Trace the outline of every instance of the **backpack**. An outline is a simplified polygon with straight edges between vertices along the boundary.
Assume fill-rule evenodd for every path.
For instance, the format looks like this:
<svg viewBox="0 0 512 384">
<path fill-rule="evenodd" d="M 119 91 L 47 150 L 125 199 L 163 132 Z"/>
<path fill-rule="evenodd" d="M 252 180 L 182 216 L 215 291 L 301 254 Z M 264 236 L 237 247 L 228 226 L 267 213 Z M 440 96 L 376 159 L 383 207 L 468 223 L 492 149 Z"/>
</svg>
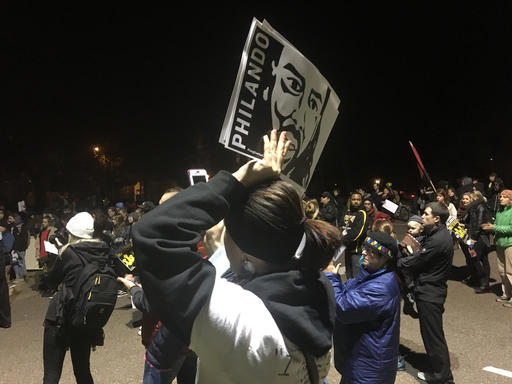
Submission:
<svg viewBox="0 0 512 384">
<path fill-rule="evenodd" d="M 106 263 L 100 263 L 96 261 L 91 261 L 74 249 L 75 253 L 80 259 L 84 266 L 73 288 L 73 298 L 69 315 L 68 320 L 71 325 L 75 327 L 94 328 L 101 328 L 105 326 L 111 315 L 115 307 L 117 299 L 117 277 L 113 268 Z"/>
</svg>

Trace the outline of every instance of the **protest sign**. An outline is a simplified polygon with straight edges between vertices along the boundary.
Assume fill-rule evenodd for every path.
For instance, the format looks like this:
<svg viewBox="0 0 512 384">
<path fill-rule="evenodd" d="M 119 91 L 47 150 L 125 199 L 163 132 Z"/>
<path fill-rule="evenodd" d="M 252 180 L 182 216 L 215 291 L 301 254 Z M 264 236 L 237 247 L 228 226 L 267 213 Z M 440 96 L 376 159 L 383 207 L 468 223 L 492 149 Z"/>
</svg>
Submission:
<svg viewBox="0 0 512 384">
<path fill-rule="evenodd" d="M 245 44 L 239 69 L 219 140 L 226 148 L 254 159 L 263 158 L 263 144 L 262 137 L 273 129 L 280 131 L 287 130 L 287 137 L 292 142 L 283 165 L 282 178 L 291 182 L 301 191 L 306 189 L 337 117 L 340 100 L 328 82 L 311 62 L 265 21 L 261 22 L 254 18 Z"/>
<path fill-rule="evenodd" d="M 384 208 L 393 214 L 395 213 L 398 208 L 398 205 L 391 201 L 387 199 L 386 199 L 382 205 L 383 209 Z"/>
<path fill-rule="evenodd" d="M 26 210 L 26 205 L 24 200 L 17 202 L 18 208 L 18 212 L 25 212 Z"/>
<path fill-rule="evenodd" d="M 123 266 L 127 268 L 129 272 L 132 272 L 135 268 L 136 267 L 135 262 L 135 258 L 134 254 L 132 250 L 124 252 L 121 252 L 116 255 L 117 257 L 123 265 Z"/>
<path fill-rule="evenodd" d="M 455 234 L 455 236 L 459 239 L 466 240 L 468 236 L 466 230 L 462 227 L 457 219 L 452 217 L 449 217 L 446 222 L 447 227 L 450 232 Z"/>
<path fill-rule="evenodd" d="M 53 244 L 47 241 L 44 241 L 44 248 L 47 253 L 57 254 L 59 253 L 57 247 Z"/>
</svg>

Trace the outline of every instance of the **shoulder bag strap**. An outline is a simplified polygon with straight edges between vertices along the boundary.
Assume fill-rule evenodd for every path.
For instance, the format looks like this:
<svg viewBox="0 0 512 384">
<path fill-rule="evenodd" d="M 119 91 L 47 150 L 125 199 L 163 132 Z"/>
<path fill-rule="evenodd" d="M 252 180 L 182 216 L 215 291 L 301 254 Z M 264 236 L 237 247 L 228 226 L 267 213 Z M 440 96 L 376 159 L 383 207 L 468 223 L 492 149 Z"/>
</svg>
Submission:
<svg viewBox="0 0 512 384">
<path fill-rule="evenodd" d="M 320 381 L 319 374 L 315 359 L 312 355 L 305 352 L 303 352 L 303 354 L 305 358 L 308 373 L 310 381 L 311 384 L 319 384 Z"/>
</svg>

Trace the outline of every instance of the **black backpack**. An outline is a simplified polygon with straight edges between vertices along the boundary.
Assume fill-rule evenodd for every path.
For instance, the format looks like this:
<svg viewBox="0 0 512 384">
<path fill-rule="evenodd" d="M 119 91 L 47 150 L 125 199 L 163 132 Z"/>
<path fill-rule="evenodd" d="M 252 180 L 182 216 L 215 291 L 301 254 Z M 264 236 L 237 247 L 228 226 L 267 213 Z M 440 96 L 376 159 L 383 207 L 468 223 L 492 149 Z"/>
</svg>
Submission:
<svg viewBox="0 0 512 384">
<path fill-rule="evenodd" d="M 75 253 L 81 260 L 84 266 L 73 288 L 73 297 L 71 308 L 68 319 L 70 324 L 75 327 L 96 328 L 101 328 L 105 326 L 111 315 L 115 307 L 117 299 L 117 277 L 113 268 L 107 264 L 108 260 L 103 263 L 89 260 L 86 256 L 74 249 Z"/>
</svg>

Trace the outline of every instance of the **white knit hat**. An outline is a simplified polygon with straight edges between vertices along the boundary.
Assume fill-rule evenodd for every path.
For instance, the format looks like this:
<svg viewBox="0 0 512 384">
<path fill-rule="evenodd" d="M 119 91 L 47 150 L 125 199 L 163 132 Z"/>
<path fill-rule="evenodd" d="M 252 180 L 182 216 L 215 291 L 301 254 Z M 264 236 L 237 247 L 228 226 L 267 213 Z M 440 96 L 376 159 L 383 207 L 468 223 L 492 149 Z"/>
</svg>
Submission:
<svg viewBox="0 0 512 384">
<path fill-rule="evenodd" d="M 87 212 L 80 212 L 73 216 L 68 222 L 65 228 L 73 235 L 80 238 L 84 238 L 88 239 L 92 238 L 94 230 L 94 220 L 92 216 Z"/>
</svg>

